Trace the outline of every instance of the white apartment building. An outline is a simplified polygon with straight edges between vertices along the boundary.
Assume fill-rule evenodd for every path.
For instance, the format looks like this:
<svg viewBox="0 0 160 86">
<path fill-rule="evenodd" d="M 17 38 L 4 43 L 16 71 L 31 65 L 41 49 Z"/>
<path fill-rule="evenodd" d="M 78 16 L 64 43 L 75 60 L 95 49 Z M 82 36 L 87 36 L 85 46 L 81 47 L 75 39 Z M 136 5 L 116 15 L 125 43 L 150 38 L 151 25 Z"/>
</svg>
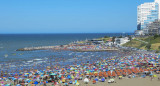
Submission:
<svg viewBox="0 0 160 86">
<path fill-rule="evenodd" d="M 159 4 L 159 11 L 160 9 L 160 0 L 155 0 L 155 2 Z M 160 19 L 160 10 L 159 12 L 159 21 Z"/>
<path fill-rule="evenodd" d="M 146 29 L 144 28 L 148 25 L 147 24 L 151 23 L 157 19 L 159 19 L 160 18 L 159 15 L 160 17 L 159 12 L 159 7 L 160 5 L 157 3 L 160 3 L 160 0 L 155 0 L 155 2 L 151 2 L 142 4 L 138 6 L 137 11 L 137 30 L 141 30 Z"/>
<path fill-rule="evenodd" d="M 128 37 L 123 37 L 125 38 L 115 38 L 115 43 L 113 44 L 120 45 L 124 44 L 130 41 Z"/>
</svg>

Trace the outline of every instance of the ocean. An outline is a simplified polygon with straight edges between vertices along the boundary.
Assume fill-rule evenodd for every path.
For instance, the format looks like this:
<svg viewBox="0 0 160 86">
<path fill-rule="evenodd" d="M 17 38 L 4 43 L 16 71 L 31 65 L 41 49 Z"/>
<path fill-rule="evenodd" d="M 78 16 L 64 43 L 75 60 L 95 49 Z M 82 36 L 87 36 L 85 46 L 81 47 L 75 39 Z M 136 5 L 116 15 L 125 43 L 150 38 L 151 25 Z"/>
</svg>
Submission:
<svg viewBox="0 0 160 86">
<path fill-rule="evenodd" d="M 16 51 L 16 49 L 27 47 L 46 46 L 50 46 L 67 44 L 75 41 L 79 41 L 83 40 L 90 39 L 98 38 L 106 36 L 115 36 L 128 35 L 132 35 L 132 33 L 128 33 L 124 34 L 120 33 L 84 33 L 82 34 L 0 34 L 0 64 L 1 70 L 5 70 L 10 71 L 15 69 L 16 68 L 21 68 L 19 69 L 27 68 L 36 67 L 34 68 L 39 68 L 39 66 L 34 66 L 35 65 L 39 65 L 43 64 L 43 67 L 40 68 L 42 68 L 51 65 L 58 64 L 63 66 L 63 65 L 67 64 L 71 65 L 75 62 L 73 61 L 83 62 L 83 59 L 87 59 L 84 61 L 88 61 L 92 62 L 92 59 L 90 58 L 97 57 L 97 58 L 94 58 L 93 61 L 98 58 L 107 58 L 109 56 L 117 55 L 109 52 L 79 52 L 65 51 L 61 51 L 57 52 L 52 50 L 45 50 L 27 51 Z"/>
</svg>

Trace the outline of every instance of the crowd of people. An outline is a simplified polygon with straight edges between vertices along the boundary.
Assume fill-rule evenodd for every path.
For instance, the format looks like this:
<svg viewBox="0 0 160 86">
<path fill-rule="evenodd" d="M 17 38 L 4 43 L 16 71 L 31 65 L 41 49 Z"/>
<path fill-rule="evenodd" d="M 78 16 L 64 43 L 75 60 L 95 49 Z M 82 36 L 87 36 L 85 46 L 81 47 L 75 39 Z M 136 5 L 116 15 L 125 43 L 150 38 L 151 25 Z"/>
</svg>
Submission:
<svg viewBox="0 0 160 86">
<path fill-rule="evenodd" d="M 73 65 L 66 65 L 62 67 L 57 66 L 48 66 L 45 70 L 31 69 L 23 71 L 16 72 L 14 73 L 10 73 L 2 71 L 1 72 L 0 82 L 1 86 L 30 86 L 34 85 L 41 86 L 67 86 L 72 85 L 79 86 L 83 83 L 79 83 L 82 82 L 85 84 L 89 83 L 90 81 L 92 84 L 96 84 L 100 82 L 112 83 L 116 83 L 115 78 L 121 79 L 124 77 L 132 78 L 139 77 L 145 78 L 146 76 L 150 76 L 151 78 L 155 77 L 159 78 L 157 76 L 160 72 L 160 56 L 155 54 L 150 54 L 134 53 L 133 55 L 125 56 L 115 56 L 109 57 L 105 59 L 100 59 L 92 63 L 89 62 L 91 61 L 86 61 L 86 63 L 77 64 Z"/>
</svg>

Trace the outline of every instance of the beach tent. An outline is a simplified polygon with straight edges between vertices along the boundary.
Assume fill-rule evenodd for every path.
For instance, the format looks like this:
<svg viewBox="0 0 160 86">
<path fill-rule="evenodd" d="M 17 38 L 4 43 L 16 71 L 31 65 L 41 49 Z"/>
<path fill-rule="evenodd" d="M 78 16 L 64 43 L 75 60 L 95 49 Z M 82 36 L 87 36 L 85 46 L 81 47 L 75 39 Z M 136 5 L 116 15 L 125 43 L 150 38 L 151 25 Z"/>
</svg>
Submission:
<svg viewBox="0 0 160 86">
<path fill-rule="evenodd" d="M 85 84 L 88 84 L 89 83 L 89 79 L 87 78 L 84 79 Z"/>
</svg>

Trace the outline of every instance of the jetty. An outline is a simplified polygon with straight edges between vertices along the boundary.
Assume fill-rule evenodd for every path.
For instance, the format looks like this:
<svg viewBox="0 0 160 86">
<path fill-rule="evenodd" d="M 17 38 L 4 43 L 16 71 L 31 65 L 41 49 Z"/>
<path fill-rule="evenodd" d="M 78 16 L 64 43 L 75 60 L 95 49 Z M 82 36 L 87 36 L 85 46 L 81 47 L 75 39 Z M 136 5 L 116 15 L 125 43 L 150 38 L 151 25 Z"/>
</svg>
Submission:
<svg viewBox="0 0 160 86">
<path fill-rule="evenodd" d="M 27 47 L 18 49 L 15 51 L 30 51 L 37 50 L 41 50 L 54 49 L 56 47 L 54 46 L 41 46 L 37 47 Z"/>
<path fill-rule="evenodd" d="M 18 49 L 15 51 L 27 51 L 42 50 L 66 50 L 80 52 L 94 52 L 109 51 L 116 51 L 120 49 L 116 48 L 113 48 L 101 46 L 91 45 L 62 45 L 58 46 L 47 46 L 33 47 L 27 47 Z"/>
</svg>

